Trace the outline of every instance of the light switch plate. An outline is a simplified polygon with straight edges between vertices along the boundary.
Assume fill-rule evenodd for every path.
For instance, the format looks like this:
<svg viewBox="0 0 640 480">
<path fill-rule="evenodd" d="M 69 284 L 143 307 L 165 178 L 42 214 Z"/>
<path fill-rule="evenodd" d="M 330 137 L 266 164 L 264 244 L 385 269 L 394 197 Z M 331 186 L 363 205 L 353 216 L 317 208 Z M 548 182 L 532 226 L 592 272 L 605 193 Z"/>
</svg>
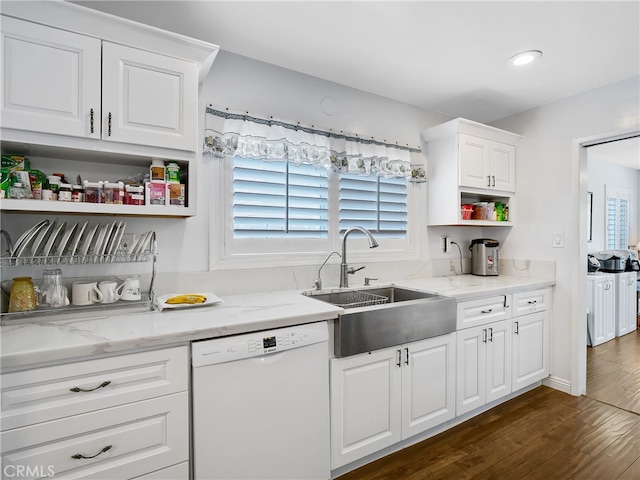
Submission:
<svg viewBox="0 0 640 480">
<path fill-rule="evenodd" d="M 564 234 L 561 232 L 555 232 L 553 233 L 552 246 L 555 248 L 563 248 L 564 246 Z"/>
</svg>

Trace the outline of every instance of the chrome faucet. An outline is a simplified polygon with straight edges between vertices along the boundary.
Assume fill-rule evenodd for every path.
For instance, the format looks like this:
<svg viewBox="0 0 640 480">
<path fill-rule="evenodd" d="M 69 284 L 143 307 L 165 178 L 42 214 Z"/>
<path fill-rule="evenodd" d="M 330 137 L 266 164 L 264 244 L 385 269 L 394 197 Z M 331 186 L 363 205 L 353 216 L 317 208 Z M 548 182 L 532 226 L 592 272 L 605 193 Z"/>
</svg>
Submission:
<svg viewBox="0 0 640 480">
<path fill-rule="evenodd" d="M 340 287 L 343 288 L 348 287 L 348 274 L 352 274 L 364 268 L 362 267 L 355 269 L 348 267 L 347 258 L 346 241 L 349 234 L 355 231 L 359 231 L 366 235 L 369 242 L 369 247 L 374 248 L 378 247 L 378 243 L 370 232 L 365 228 L 356 226 L 346 230 L 343 237 L 342 244 L 342 257 L 340 273 Z"/>
<path fill-rule="evenodd" d="M 336 252 L 337 251 L 332 251 L 327 257 L 323 263 L 320 267 L 318 271 L 318 275 L 316 279 L 315 280 L 313 285 L 315 290 L 321 290 L 322 288 L 321 270 L 325 265 L 332 255 L 336 254 L 336 255 L 340 256 L 340 253 Z"/>
</svg>

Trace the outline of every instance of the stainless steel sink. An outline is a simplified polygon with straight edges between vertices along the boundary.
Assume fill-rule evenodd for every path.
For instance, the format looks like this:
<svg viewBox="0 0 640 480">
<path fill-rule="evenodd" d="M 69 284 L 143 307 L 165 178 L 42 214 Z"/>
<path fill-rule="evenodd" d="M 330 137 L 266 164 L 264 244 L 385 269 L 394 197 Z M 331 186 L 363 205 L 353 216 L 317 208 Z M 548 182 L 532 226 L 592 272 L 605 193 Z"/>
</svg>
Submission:
<svg viewBox="0 0 640 480">
<path fill-rule="evenodd" d="M 342 357 L 389 347 L 454 332 L 456 325 L 456 304 L 455 299 L 440 295 L 392 286 L 383 288 L 343 289 L 303 292 L 304 295 L 339 306 L 346 310 L 340 315 L 335 325 L 335 355 Z"/>
</svg>

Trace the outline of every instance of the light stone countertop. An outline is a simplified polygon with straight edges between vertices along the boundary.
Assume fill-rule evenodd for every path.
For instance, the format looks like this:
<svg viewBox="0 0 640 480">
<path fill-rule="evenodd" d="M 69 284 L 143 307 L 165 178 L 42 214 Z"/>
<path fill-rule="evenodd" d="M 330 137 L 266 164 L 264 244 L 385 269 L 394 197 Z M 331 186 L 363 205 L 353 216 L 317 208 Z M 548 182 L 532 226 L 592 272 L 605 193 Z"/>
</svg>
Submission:
<svg viewBox="0 0 640 480">
<path fill-rule="evenodd" d="M 65 318 L 61 316 L 36 318 L 32 323 L 4 321 L 0 329 L 0 364 L 3 369 L 16 368 L 48 362 L 61 362 L 83 357 L 137 349 L 183 344 L 193 340 L 218 337 L 326 320 L 335 319 L 343 310 L 327 303 L 303 296 L 299 290 L 226 296 L 221 303 L 187 309 L 156 311 L 115 312 L 111 316 L 101 311 L 98 315 L 91 313 L 84 317 Z M 555 284 L 554 280 L 515 276 L 481 277 L 462 275 L 398 281 L 394 285 L 446 295 L 461 300 L 476 297 L 507 294 L 514 291 L 548 287 Z"/>
</svg>

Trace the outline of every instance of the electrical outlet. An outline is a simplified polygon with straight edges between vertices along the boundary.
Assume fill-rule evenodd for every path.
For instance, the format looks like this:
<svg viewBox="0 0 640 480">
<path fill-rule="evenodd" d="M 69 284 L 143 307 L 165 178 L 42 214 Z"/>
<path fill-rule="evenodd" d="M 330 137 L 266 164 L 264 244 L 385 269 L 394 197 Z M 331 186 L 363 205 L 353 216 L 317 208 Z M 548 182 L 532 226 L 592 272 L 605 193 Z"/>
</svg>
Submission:
<svg viewBox="0 0 640 480">
<path fill-rule="evenodd" d="M 456 274 L 456 268 L 454 260 L 450 260 L 450 272 Z"/>
<path fill-rule="evenodd" d="M 452 250 L 452 237 L 448 237 L 444 236 L 446 237 L 441 237 L 442 245 L 442 251 L 445 253 L 450 253 Z"/>
</svg>

